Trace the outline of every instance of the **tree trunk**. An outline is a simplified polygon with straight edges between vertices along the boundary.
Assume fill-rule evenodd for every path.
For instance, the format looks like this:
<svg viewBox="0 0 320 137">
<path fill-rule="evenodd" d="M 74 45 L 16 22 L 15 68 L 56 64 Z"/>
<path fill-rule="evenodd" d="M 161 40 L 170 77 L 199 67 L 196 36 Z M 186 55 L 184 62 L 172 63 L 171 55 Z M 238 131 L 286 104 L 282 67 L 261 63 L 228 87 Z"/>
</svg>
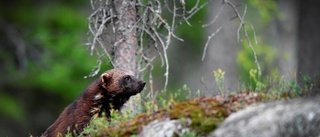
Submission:
<svg viewBox="0 0 320 137">
<path fill-rule="evenodd" d="M 300 0 L 300 13 L 299 26 L 298 59 L 298 79 L 301 85 L 302 84 L 306 82 L 303 78 L 305 76 L 309 76 L 313 82 L 314 81 L 317 80 L 319 85 L 320 67 L 320 29 L 319 24 L 320 26 L 320 20 L 319 15 L 320 11 L 319 6 L 320 8 L 320 1 L 308 0 Z"/>
<path fill-rule="evenodd" d="M 135 0 L 114 0 L 113 2 L 115 10 L 117 17 L 117 19 L 115 23 L 115 34 L 114 53 L 114 57 L 113 61 L 115 66 L 113 67 L 131 71 L 132 71 L 135 76 L 138 76 L 139 70 L 138 72 L 137 59 L 137 36 L 135 26 L 137 18 L 137 12 L 136 7 L 135 9 L 136 4 Z M 138 107 L 140 103 L 141 105 L 141 96 L 142 95 L 138 94 L 135 96 L 131 97 L 129 101 L 123 106 L 121 111 L 124 112 L 128 110 L 132 110 L 132 114 L 137 114 L 138 112 Z"/>
<path fill-rule="evenodd" d="M 119 68 L 131 71 L 133 72 L 136 77 L 138 73 L 137 68 L 137 41 L 135 25 L 136 21 L 137 13 L 135 6 L 135 4 L 136 4 L 134 0 L 114 0 L 114 4 L 116 13 L 118 18 L 116 22 L 115 23 L 115 39 L 114 48 L 115 46 L 114 53 L 114 64 L 116 68 Z"/>
</svg>

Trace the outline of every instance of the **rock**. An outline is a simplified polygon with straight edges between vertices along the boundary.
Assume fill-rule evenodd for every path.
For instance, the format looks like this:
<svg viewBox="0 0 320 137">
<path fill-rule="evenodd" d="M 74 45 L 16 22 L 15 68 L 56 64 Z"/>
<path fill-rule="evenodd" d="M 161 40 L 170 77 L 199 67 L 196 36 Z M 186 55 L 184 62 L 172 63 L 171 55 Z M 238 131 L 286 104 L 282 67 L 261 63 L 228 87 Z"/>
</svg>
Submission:
<svg viewBox="0 0 320 137">
<path fill-rule="evenodd" d="M 284 101 L 280 101 L 268 103 L 252 107 L 248 107 L 247 109 L 241 110 L 229 116 L 216 130 L 209 134 L 210 137 L 320 137 L 320 97 L 313 97 L 311 98 L 303 98 L 295 99 Z"/>
<path fill-rule="evenodd" d="M 185 125 L 186 121 L 184 122 L 180 120 L 171 120 L 168 118 L 162 118 L 164 119 L 155 120 L 144 127 L 142 131 L 139 135 L 139 137 L 172 137 L 176 135 L 181 136 L 185 133 L 191 131 Z M 186 123 L 190 123 L 187 125 L 190 125 L 191 120 L 187 119 L 188 122 Z"/>
</svg>

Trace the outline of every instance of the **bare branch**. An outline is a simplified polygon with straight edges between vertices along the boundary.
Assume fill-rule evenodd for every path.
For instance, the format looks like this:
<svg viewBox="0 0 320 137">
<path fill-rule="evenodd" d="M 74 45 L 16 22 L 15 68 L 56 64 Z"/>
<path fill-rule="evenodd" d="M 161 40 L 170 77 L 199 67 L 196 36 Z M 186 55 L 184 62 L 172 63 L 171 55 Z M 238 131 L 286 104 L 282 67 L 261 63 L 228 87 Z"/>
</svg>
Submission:
<svg viewBox="0 0 320 137">
<path fill-rule="evenodd" d="M 98 59 L 97 61 L 97 65 L 93 68 L 91 72 L 88 76 L 84 76 L 84 78 L 92 77 L 96 75 L 97 75 L 100 70 L 102 62 L 102 59 Z"/>
<path fill-rule="evenodd" d="M 224 8 L 224 4 L 222 5 L 221 5 L 217 14 L 214 18 L 213 20 L 206 24 L 202 25 L 202 27 L 207 27 L 215 23 L 218 18 L 221 14 L 221 12 Z"/>
<path fill-rule="evenodd" d="M 255 40 L 255 44 L 258 45 L 258 42 L 256 37 L 256 33 L 253 25 L 251 23 L 248 25 L 250 25 L 253 32 L 254 40 Z"/>
<path fill-rule="evenodd" d="M 182 0 L 166 0 L 162 1 L 158 0 L 154 0 L 144 1 L 139 0 L 135 1 L 126 1 L 129 2 L 133 2 L 137 11 L 137 18 L 134 24 L 124 33 L 129 33 L 134 32 L 137 37 L 137 41 L 138 47 L 137 51 L 138 57 L 137 62 L 139 63 L 138 67 L 138 73 L 142 73 L 145 71 L 151 71 L 153 67 L 152 63 L 157 55 L 161 60 L 161 66 L 166 68 L 164 73 L 165 79 L 164 88 L 167 88 L 169 77 L 169 62 L 167 52 L 168 48 L 172 42 L 172 39 L 183 41 L 179 36 L 175 35 L 175 31 L 182 22 L 186 22 L 191 27 L 189 20 L 202 9 L 209 4 L 210 0 L 200 4 L 200 0 L 196 0 L 194 6 L 189 9 L 186 9 L 186 5 L 188 1 Z M 91 55 L 95 53 L 100 55 L 97 56 L 101 59 L 105 56 L 109 59 L 111 64 L 114 65 L 113 59 L 114 55 L 114 51 L 120 43 L 125 42 L 125 39 L 119 39 L 115 40 L 114 35 L 118 33 L 116 28 L 119 24 L 116 23 L 124 23 L 117 21 L 123 17 L 117 16 L 115 8 L 111 0 L 90 0 L 92 6 L 93 12 L 88 18 L 89 22 L 89 31 L 92 36 L 90 44 Z M 226 5 L 230 6 L 236 14 L 236 19 L 240 19 L 240 24 L 238 28 L 238 42 L 240 38 L 239 32 L 242 28 L 251 49 L 254 52 L 252 45 L 247 35 L 246 24 L 244 21 L 244 17 L 246 13 L 246 6 L 243 14 L 241 16 L 236 6 L 227 0 L 222 0 L 222 4 L 213 20 L 208 23 L 203 25 L 202 27 L 207 27 L 215 23 L 223 11 Z M 223 27 L 222 25 L 209 35 L 203 52 L 202 61 L 205 57 L 209 43 L 212 39 Z M 163 15 L 164 10 L 172 14 L 169 18 Z M 254 53 L 256 63 L 260 72 L 260 67 L 257 60 L 256 54 Z M 250 26 L 255 36 L 255 32 L 251 23 Z M 257 44 L 257 41 L 255 37 L 255 43 Z M 151 53 L 156 53 L 156 56 Z M 152 79 L 152 76 L 148 77 Z M 103 54 L 98 54 L 102 52 Z"/>
<path fill-rule="evenodd" d="M 234 4 L 227 0 L 224 0 L 224 3 L 228 4 L 233 9 L 236 14 L 238 19 L 240 20 L 240 24 L 238 30 L 238 35 L 239 33 L 240 29 L 242 28 L 244 32 L 246 40 L 247 40 L 248 44 L 248 45 L 253 53 L 254 55 L 255 64 L 257 65 L 257 68 L 259 72 L 259 74 L 261 74 L 261 70 L 257 57 L 256 53 L 253 47 L 250 39 L 248 35 L 247 31 L 245 27 L 246 23 L 245 24 L 244 19 L 247 9 L 246 5 L 244 12 L 242 17 Z M 238 36 L 238 40 L 239 40 L 239 36 Z"/>
<path fill-rule="evenodd" d="M 213 18 L 213 20 L 206 24 L 202 25 L 202 27 L 206 27 L 210 26 L 216 22 L 216 21 L 219 17 L 220 16 L 225 4 L 231 7 L 236 15 L 236 17 L 234 17 L 240 21 L 239 26 L 237 30 L 237 37 L 238 43 L 240 40 L 240 32 L 242 28 L 244 35 L 248 43 L 248 45 L 252 52 L 253 52 L 254 58 L 255 63 L 259 72 L 260 73 L 261 73 L 261 69 L 258 61 L 257 56 L 247 32 L 246 25 L 249 24 L 253 32 L 255 43 L 256 44 L 258 44 L 256 37 L 255 31 L 253 25 L 245 22 L 244 19 L 247 11 L 247 7 L 248 6 L 244 5 L 244 10 L 242 14 L 242 16 L 240 13 L 237 8 L 233 3 L 228 0 L 222 0 L 222 4 L 218 11 L 217 15 Z M 214 36 L 222 29 L 223 25 L 222 25 L 214 32 L 209 36 L 206 42 L 203 53 L 202 60 L 204 60 L 206 53 L 207 48 L 209 43 Z M 234 18 L 230 19 L 233 20 Z"/>
<path fill-rule="evenodd" d="M 208 1 L 206 2 L 200 6 L 195 8 L 195 10 L 189 14 L 186 18 L 186 20 L 188 20 L 194 16 L 198 11 L 202 9 L 210 3 Z"/>
<path fill-rule="evenodd" d="M 210 36 L 209 35 L 205 45 L 202 58 L 201 60 L 203 61 L 206 55 L 206 51 L 209 44 L 209 43 L 214 36 L 223 28 L 223 25 L 221 26 L 217 29 L 215 30 L 217 31 L 213 32 Z"/>
</svg>

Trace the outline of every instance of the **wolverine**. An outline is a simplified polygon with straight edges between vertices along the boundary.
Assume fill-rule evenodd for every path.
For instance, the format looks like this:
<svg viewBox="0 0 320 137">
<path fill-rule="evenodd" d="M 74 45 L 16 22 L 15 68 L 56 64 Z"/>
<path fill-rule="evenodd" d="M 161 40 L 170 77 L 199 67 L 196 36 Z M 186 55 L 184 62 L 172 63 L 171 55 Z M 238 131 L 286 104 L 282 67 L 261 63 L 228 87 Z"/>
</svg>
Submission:
<svg viewBox="0 0 320 137">
<path fill-rule="evenodd" d="M 87 87 L 78 97 L 75 101 L 65 108 L 58 118 L 42 135 L 42 137 L 53 137 L 62 136 L 68 132 L 68 130 L 76 135 L 80 133 L 88 124 L 91 119 L 92 119 L 103 115 L 110 118 L 110 110 L 112 109 L 119 110 L 128 99 L 132 96 L 142 91 L 146 83 L 138 78 L 134 77 L 132 73 L 128 71 L 120 69 L 112 69 L 105 72 L 96 80 Z"/>
</svg>

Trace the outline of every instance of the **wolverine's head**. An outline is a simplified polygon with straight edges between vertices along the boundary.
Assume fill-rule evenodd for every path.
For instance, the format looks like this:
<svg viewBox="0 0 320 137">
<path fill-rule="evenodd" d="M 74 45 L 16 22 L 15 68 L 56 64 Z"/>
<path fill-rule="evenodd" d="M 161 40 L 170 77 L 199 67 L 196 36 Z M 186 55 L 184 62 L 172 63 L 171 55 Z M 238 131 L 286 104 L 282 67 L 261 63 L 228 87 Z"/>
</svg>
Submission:
<svg viewBox="0 0 320 137">
<path fill-rule="evenodd" d="M 143 81 L 137 78 L 130 72 L 125 70 L 119 69 L 113 69 L 105 72 L 100 76 L 101 82 L 101 86 L 107 91 L 109 95 L 114 95 L 114 96 L 118 95 L 123 94 L 131 96 L 136 94 L 142 91 L 146 83 Z"/>
</svg>

